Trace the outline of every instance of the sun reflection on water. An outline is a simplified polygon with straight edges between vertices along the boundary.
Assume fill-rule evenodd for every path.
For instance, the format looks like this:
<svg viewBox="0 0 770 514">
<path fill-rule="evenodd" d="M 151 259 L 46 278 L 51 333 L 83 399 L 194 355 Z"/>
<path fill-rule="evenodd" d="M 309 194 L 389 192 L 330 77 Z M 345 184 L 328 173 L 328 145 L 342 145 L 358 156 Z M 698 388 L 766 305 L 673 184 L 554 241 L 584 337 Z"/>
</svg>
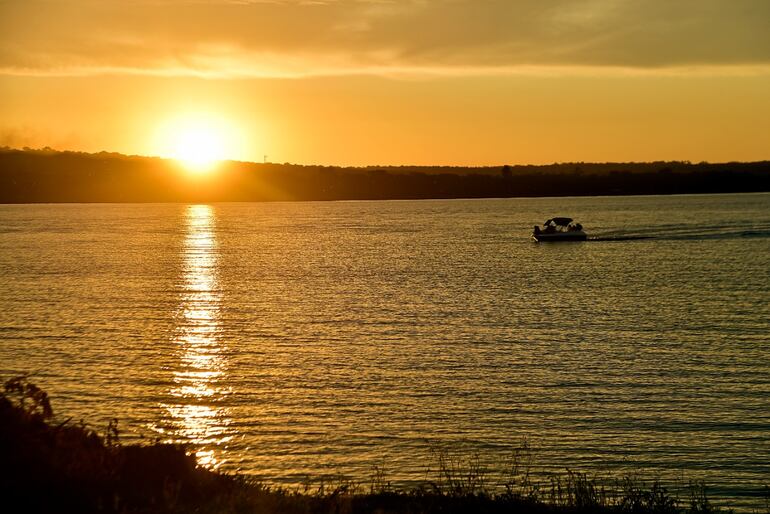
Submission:
<svg viewBox="0 0 770 514">
<path fill-rule="evenodd" d="M 175 337 L 178 348 L 178 361 L 173 372 L 173 385 L 169 391 L 172 401 L 163 405 L 170 418 L 169 441 L 194 444 L 199 465 L 217 469 L 222 463 L 219 453 L 230 438 L 228 426 L 229 422 L 226 409 L 219 405 L 227 392 L 223 384 L 226 372 L 226 362 L 220 337 L 220 315 L 221 295 L 217 281 L 217 248 L 214 209 L 206 205 L 191 205 L 186 210 L 187 232 L 183 247 L 183 269 L 179 320 Z"/>
</svg>

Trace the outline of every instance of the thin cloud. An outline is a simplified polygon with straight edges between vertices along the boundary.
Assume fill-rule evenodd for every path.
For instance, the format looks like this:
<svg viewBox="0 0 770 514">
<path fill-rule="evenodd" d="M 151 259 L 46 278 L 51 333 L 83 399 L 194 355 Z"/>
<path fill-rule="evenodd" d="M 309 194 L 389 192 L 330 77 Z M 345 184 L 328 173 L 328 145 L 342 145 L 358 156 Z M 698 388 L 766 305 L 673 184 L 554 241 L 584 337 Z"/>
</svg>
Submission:
<svg viewBox="0 0 770 514">
<path fill-rule="evenodd" d="M 325 1 L 275 0 L 148 0 L 137 2 L 78 0 L 66 2 L 46 0 L 0 1 L 0 72 L 8 74 L 57 75 L 100 73 L 142 73 L 153 75 L 236 76 L 294 76 L 363 73 L 495 73 L 515 73 L 519 70 L 607 69 L 612 70 L 687 70 L 692 69 L 761 70 L 770 65 L 770 3 L 765 0 L 649 0 L 645 1 L 575 0 L 329 0 Z"/>
</svg>

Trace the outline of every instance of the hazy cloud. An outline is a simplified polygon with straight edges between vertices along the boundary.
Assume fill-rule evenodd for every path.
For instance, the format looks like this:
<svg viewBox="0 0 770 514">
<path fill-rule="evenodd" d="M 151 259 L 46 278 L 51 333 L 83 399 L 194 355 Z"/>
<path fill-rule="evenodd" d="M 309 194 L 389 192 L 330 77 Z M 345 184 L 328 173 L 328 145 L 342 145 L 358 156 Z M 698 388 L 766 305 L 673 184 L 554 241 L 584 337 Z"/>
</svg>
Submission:
<svg viewBox="0 0 770 514">
<path fill-rule="evenodd" d="M 764 0 L 251 0 L 0 0 L 0 68 L 7 73 L 71 74 L 107 71 L 168 74 L 260 75 L 343 73 L 408 69 L 427 70 L 505 70 L 523 67 L 617 67 L 642 69 L 676 67 L 770 66 L 770 1 Z"/>
</svg>

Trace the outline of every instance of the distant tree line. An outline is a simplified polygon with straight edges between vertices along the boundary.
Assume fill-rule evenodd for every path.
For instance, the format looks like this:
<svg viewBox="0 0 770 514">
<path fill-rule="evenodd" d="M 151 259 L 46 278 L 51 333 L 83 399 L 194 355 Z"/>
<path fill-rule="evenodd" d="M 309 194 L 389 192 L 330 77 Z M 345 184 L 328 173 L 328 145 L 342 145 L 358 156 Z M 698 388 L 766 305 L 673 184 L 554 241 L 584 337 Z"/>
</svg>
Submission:
<svg viewBox="0 0 770 514">
<path fill-rule="evenodd" d="M 195 176 L 172 160 L 131 156 L 105 152 L 94 154 L 45 150 L 18 150 L 2 148 L 0 152 L 0 203 L 72 202 L 181 202 L 459 198 L 661 194 L 744 192 L 770 191 L 770 161 L 719 163 L 662 162 L 640 163 L 565 163 L 539 166 L 457 167 L 394 166 L 372 167 L 335 167 L 264 163 L 223 162 L 212 172 Z"/>
</svg>

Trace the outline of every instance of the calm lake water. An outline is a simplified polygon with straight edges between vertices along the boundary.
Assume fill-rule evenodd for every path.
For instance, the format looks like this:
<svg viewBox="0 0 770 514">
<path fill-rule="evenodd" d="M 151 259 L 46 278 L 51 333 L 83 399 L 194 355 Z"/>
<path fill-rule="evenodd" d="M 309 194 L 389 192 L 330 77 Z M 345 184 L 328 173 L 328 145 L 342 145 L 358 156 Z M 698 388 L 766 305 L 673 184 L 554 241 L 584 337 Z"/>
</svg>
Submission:
<svg viewBox="0 0 770 514">
<path fill-rule="evenodd" d="M 540 472 L 639 473 L 668 480 L 705 479 L 715 496 L 735 506 L 763 505 L 757 494 L 770 480 L 770 194 L 741 195 L 373 202 L 186 205 L 0 205 L 0 378 L 32 371 L 33 380 L 51 393 L 57 413 L 101 427 L 117 416 L 127 440 L 142 436 L 192 443 L 202 464 L 259 476 L 273 483 L 296 485 L 313 478 L 340 476 L 367 483 L 376 464 L 395 484 L 424 480 L 435 449 L 446 449 L 458 455 L 478 454 L 494 480 L 514 450 L 527 440 L 533 449 L 533 467 Z M 528 239 L 532 226 L 554 216 L 574 216 L 597 241 L 538 245 Z"/>
</svg>

